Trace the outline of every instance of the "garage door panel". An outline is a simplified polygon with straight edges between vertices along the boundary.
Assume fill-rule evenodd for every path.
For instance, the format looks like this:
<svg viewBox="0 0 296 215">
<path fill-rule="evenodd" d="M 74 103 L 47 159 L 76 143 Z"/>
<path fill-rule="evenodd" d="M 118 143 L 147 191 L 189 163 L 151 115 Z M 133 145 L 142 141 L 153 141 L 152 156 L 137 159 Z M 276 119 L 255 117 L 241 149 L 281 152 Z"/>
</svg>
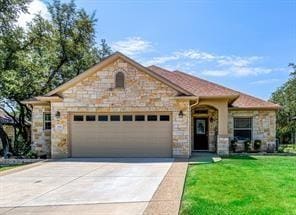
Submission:
<svg viewBox="0 0 296 215">
<path fill-rule="evenodd" d="M 155 121 L 151 122 L 147 121 L 86 121 L 81 122 L 71 121 L 71 148 L 73 157 L 171 157 L 171 121 Z M 129 116 L 134 114 L 125 114 Z"/>
</svg>

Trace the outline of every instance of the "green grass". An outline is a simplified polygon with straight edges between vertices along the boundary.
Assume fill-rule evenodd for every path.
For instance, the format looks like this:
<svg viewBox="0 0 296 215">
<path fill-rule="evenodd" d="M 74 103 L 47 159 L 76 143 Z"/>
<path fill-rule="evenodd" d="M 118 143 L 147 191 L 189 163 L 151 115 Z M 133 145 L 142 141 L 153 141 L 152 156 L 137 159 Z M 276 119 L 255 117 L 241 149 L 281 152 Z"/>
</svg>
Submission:
<svg viewBox="0 0 296 215">
<path fill-rule="evenodd" d="M 296 214 L 296 156 L 257 156 L 247 157 L 235 156 L 237 157 L 225 158 L 221 162 L 210 164 L 190 165 L 188 170 L 180 213 L 183 215 L 191 214 L 198 215 L 217 214 L 222 215 L 241 214 L 259 215 L 282 214 Z"/>
<path fill-rule="evenodd" d="M 16 168 L 23 165 L 24 164 L 18 164 L 14 165 L 2 166 L 0 164 L 0 172 L 3 171 L 5 171 L 11 169 Z"/>
</svg>

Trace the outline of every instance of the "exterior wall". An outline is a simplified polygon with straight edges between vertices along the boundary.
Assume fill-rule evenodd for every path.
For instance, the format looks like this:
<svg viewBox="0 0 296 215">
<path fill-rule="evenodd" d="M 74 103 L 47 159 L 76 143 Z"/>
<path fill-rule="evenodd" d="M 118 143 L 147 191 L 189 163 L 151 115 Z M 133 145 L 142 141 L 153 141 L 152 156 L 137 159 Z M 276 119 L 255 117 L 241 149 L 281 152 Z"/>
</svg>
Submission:
<svg viewBox="0 0 296 215">
<path fill-rule="evenodd" d="M 50 158 L 51 148 L 51 131 L 49 130 L 44 130 L 43 127 L 43 113 L 46 112 L 50 112 L 50 106 L 41 106 L 37 105 L 33 107 L 32 116 L 32 131 L 31 129 L 32 135 L 32 150 L 36 151 L 38 155 L 46 155 Z"/>
<path fill-rule="evenodd" d="M 275 149 L 276 141 L 276 111 L 272 110 L 230 110 L 229 112 L 228 125 L 229 136 L 233 138 L 233 118 L 236 117 L 252 117 L 252 140 L 254 140 L 258 139 L 262 141 L 261 150 L 262 151 L 270 150 Z M 244 146 L 243 147 L 243 143 L 239 143 L 238 146 L 238 150 L 243 150 Z"/>
<path fill-rule="evenodd" d="M 188 157 L 190 153 L 190 107 L 188 101 L 178 101 L 174 99 L 178 92 L 159 81 L 122 60 L 117 60 L 99 71 L 88 77 L 72 87 L 64 91 L 61 95 L 65 100 L 62 102 L 51 102 L 51 114 L 55 117 L 56 111 L 60 111 L 60 118 L 52 117 L 52 121 L 51 144 L 52 144 L 51 153 L 54 158 L 63 157 L 67 157 L 71 155 L 70 137 L 69 130 L 69 120 L 72 112 L 78 112 L 128 112 L 159 111 L 168 111 L 172 113 L 172 120 L 173 126 L 172 133 L 172 152 L 173 156 L 183 156 Z M 115 75 L 118 70 L 125 74 L 125 89 L 114 89 Z M 183 118 L 178 116 L 180 109 L 184 114 Z"/>
</svg>

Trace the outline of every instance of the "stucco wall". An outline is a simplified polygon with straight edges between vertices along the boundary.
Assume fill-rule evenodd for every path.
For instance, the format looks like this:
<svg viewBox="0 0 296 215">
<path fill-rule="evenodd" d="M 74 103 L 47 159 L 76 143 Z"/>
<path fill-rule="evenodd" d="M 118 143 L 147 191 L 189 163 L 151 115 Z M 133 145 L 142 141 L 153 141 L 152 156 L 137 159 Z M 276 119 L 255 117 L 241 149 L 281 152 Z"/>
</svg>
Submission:
<svg viewBox="0 0 296 215">
<path fill-rule="evenodd" d="M 35 105 L 32 112 L 32 125 L 31 129 L 32 135 L 32 150 L 36 151 L 39 155 L 45 155 L 50 156 L 51 152 L 51 131 L 49 130 L 44 130 L 43 127 L 43 113 L 46 112 L 50 112 L 50 106 L 47 106 Z"/>
<path fill-rule="evenodd" d="M 52 117 L 52 130 L 51 136 L 52 152 L 52 157 L 65 157 L 70 156 L 69 125 L 69 115 L 73 112 L 126 112 L 149 111 L 168 111 L 172 112 L 173 130 L 172 147 L 174 156 L 189 156 L 190 150 L 190 122 L 189 101 L 176 101 L 174 98 L 178 92 L 133 66 L 121 60 L 117 60 L 91 76 L 63 92 L 61 95 L 65 100 L 62 102 L 53 102 L 50 107 L 53 117 L 58 110 L 61 114 L 60 118 Z M 125 89 L 114 89 L 114 85 L 115 75 L 118 70 L 125 73 Z M 178 116 L 180 109 L 184 114 L 183 118 Z"/>
<path fill-rule="evenodd" d="M 276 111 L 272 110 L 268 111 L 269 110 L 230 110 L 229 113 L 228 125 L 229 136 L 233 138 L 233 118 L 236 117 L 252 117 L 252 140 L 254 140 L 258 139 L 262 141 L 261 151 L 266 151 L 268 146 L 269 147 L 275 147 L 276 141 Z M 242 142 L 239 146 L 238 150 L 243 150 L 243 145 Z"/>
</svg>

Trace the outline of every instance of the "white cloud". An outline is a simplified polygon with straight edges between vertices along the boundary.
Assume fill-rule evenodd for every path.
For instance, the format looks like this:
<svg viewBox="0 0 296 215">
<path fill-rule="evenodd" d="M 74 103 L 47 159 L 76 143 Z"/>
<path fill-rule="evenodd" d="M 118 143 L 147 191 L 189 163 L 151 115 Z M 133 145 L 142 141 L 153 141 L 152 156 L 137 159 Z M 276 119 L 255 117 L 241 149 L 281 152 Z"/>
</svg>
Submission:
<svg viewBox="0 0 296 215">
<path fill-rule="evenodd" d="M 238 66 L 234 66 L 232 67 L 228 67 L 223 69 L 211 70 L 205 70 L 201 72 L 202 75 L 207 76 L 219 77 L 228 76 L 234 76 L 238 77 L 249 76 L 256 76 L 262 74 L 267 74 L 273 72 L 273 69 L 261 67 L 257 67 L 249 66 L 251 67 L 244 66 L 240 67 Z"/>
<path fill-rule="evenodd" d="M 276 79 L 275 78 L 271 79 L 265 79 L 252 82 L 249 84 L 255 85 L 268 84 L 275 83 L 280 81 L 280 79 Z"/>
<path fill-rule="evenodd" d="M 45 3 L 44 3 L 40 0 L 33 0 L 28 6 L 28 13 L 24 13 L 20 14 L 18 21 L 18 25 L 25 28 L 27 23 L 31 21 L 34 17 L 36 14 L 40 13 L 42 17 L 47 17 L 49 16 L 49 12 L 48 11 Z"/>
<path fill-rule="evenodd" d="M 139 54 L 147 52 L 152 50 L 152 43 L 148 41 L 144 40 L 140 37 L 130 37 L 123 40 L 118 41 L 111 44 L 111 48 L 115 51 L 118 51 L 130 56 L 135 56 Z"/>
<path fill-rule="evenodd" d="M 228 70 L 206 70 L 201 73 L 201 74 L 205 76 L 221 77 L 226 76 L 230 74 L 230 71 Z"/>
<path fill-rule="evenodd" d="M 226 55 L 221 55 L 203 51 L 196 49 L 191 49 L 175 51 L 170 54 L 157 56 L 149 59 L 144 57 L 146 53 L 155 50 L 152 43 L 140 37 L 130 37 L 123 40 L 115 42 L 111 45 L 113 50 L 122 52 L 135 58 L 145 66 L 154 65 L 160 65 L 158 66 L 168 67 L 173 70 L 177 69 L 205 76 L 219 77 L 230 76 L 239 77 L 256 76 L 278 71 L 279 69 L 260 66 L 259 64 L 264 58 L 260 56 L 248 56 Z"/>
<path fill-rule="evenodd" d="M 181 51 L 177 51 L 168 56 L 164 56 L 156 57 L 152 58 L 152 60 L 144 61 L 143 63 L 144 65 L 161 64 L 168 63 L 166 62 L 181 60 L 181 59 L 186 60 L 186 59 L 199 61 L 202 62 L 207 61 L 211 61 L 216 58 L 215 57 L 215 56 L 211 54 L 206 52 L 202 52 L 198 50 L 190 49 L 189 50 Z"/>
</svg>

